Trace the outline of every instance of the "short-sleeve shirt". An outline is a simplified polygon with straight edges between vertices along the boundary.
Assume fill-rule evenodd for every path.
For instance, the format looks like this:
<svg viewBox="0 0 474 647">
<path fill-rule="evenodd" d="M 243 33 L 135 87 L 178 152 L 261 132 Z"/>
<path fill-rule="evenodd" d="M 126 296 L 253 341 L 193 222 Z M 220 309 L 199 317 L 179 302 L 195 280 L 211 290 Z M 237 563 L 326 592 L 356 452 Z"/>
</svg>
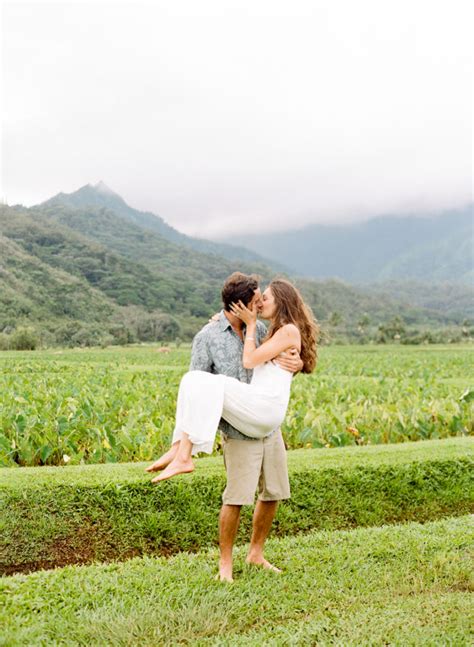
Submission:
<svg viewBox="0 0 474 647">
<path fill-rule="evenodd" d="M 208 323 L 194 338 L 192 348 L 190 370 L 200 370 L 216 374 L 223 374 L 237 379 L 242 382 L 250 383 L 253 373 L 252 369 L 245 369 L 242 364 L 243 342 L 233 328 L 222 310 L 218 321 Z M 256 440 L 243 434 L 221 418 L 219 425 L 220 431 L 230 438 L 246 440 Z M 260 345 L 267 333 L 266 327 L 261 321 L 257 321 L 256 338 L 256 346 Z"/>
</svg>

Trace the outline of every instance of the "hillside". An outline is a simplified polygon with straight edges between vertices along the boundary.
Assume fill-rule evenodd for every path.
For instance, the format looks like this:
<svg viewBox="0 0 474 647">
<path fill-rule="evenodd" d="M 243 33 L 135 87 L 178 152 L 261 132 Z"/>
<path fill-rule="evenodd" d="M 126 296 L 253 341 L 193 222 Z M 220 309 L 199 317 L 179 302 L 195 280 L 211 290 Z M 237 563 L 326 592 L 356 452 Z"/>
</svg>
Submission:
<svg viewBox="0 0 474 647">
<path fill-rule="evenodd" d="M 248 236 L 233 236 L 232 240 L 270 259 L 281 259 L 294 273 L 315 278 L 336 277 L 352 283 L 362 283 L 394 279 L 402 279 L 430 282 L 448 281 L 468 284 L 474 281 L 474 265 L 473 204 L 465 208 L 449 211 L 433 217 L 381 217 L 350 225 L 313 225 L 297 230 Z"/>
<path fill-rule="evenodd" d="M 371 283 L 358 286 L 364 293 L 383 298 L 390 297 L 402 303 L 435 311 L 449 315 L 459 320 L 468 319 L 474 320 L 474 284 L 468 285 L 450 282 L 424 282 L 409 280 L 398 280 L 394 279 L 377 283 Z"/>
<path fill-rule="evenodd" d="M 159 216 L 153 213 L 140 211 L 129 206 L 124 199 L 107 186 L 104 182 L 101 181 L 95 185 L 87 184 L 76 191 L 68 194 L 62 192 L 37 206 L 48 208 L 67 207 L 78 208 L 84 211 L 92 211 L 103 208 L 113 211 L 117 215 L 145 230 L 154 232 L 166 240 L 186 248 L 190 248 L 203 253 L 216 255 L 232 260 L 260 262 L 267 262 L 258 254 L 244 247 L 237 247 L 231 244 L 217 242 L 191 237 L 180 232 L 169 225 Z"/>
<path fill-rule="evenodd" d="M 133 328 L 135 338 L 152 340 L 165 329 L 165 338 L 174 338 L 179 335 L 190 338 L 212 313 L 220 309 L 220 290 L 223 280 L 237 268 L 231 261 L 189 250 L 165 240 L 158 235 L 143 230 L 113 213 L 103 210 L 92 215 L 77 209 L 68 210 L 64 207 L 41 209 L 3 206 L 0 210 L 0 231 L 7 273 L 0 274 L 0 331 L 8 327 L 40 322 L 50 331 L 56 330 L 61 321 L 81 321 L 88 329 L 93 322 L 100 322 L 109 333 L 119 325 Z M 71 311 L 65 304 L 69 291 L 77 292 L 77 300 L 85 306 Z M 243 263 L 238 264 L 243 271 L 269 270 L 263 266 Z M 15 286 L 13 290 L 11 269 L 15 266 Z M 92 292 L 101 303 L 95 303 Z"/>
<path fill-rule="evenodd" d="M 1 234 L 0 239 L 0 256 L 2 263 L 0 270 L 0 330 L 7 326 L 14 327 L 19 319 L 28 320 L 31 316 L 34 321 L 41 322 L 52 320 L 62 321 L 69 320 L 86 320 L 100 322 L 109 319 L 118 312 L 116 305 L 101 292 L 93 288 L 85 281 L 69 273 L 42 261 L 33 255 L 28 253 L 19 244 Z"/>
<path fill-rule="evenodd" d="M 56 223 L 100 244 L 117 254 L 144 265 L 150 270 L 156 270 L 162 276 L 175 279 L 175 290 L 192 280 L 192 288 L 195 294 L 202 294 L 204 285 L 216 281 L 220 282 L 236 268 L 236 262 L 223 257 L 196 251 L 169 241 L 156 232 L 149 231 L 114 212 L 110 209 L 102 208 L 67 208 L 59 204 L 55 206 L 43 206 L 34 208 L 32 213 L 37 221 Z M 256 272 L 267 277 L 271 275 L 270 267 L 259 262 L 242 260 L 237 265 L 244 272 Z"/>
<path fill-rule="evenodd" d="M 0 331 L 30 324 L 40 329 L 46 342 L 73 344 L 127 342 L 137 340 L 149 341 L 179 337 L 190 339 L 211 314 L 220 309 L 220 291 L 224 278 L 237 269 L 260 274 L 264 283 L 278 272 L 261 262 L 233 261 L 176 244 L 105 207 L 73 207 L 49 201 L 40 206 L 31 208 L 3 206 L 0 210 L 0 249 L 2 261 L 0 269 Z M 465 314 L 461 296 L 453 298 L 461 301 L 461 307 L 451 310 L 435 303 L 421 304 L 395 299 L 379 289 L 372 291 L 339 281 L 298 279 L 298 284 L 321 323 L 332 321 L 332 333 L 354 334 L 360 319 L 369 319 L 373 332 L 380 325 L 400 316 L 407 325 L 439 327 L 459 324 Z"/>
<path fill-rule="evenodd" d="M 398 316 L 403 318 L 409 324 L 425 324 L 440 325 L 457 322 L 459 318 L 454 317 L 451 313 L 414 305 L 408 302 L 395 299 L 382 291 L 372 293 L 359 286 L 354 286 L 336 279 L 320 280 L 299 279 L 294 280 L 308 301 L 319 320 L 323 321 L 329 319 L 334 312 L 339 314 L 343 326 L 357 328 L 357 320 L 368 314 L 373 325 L 378 325 Z"/>
</svg>

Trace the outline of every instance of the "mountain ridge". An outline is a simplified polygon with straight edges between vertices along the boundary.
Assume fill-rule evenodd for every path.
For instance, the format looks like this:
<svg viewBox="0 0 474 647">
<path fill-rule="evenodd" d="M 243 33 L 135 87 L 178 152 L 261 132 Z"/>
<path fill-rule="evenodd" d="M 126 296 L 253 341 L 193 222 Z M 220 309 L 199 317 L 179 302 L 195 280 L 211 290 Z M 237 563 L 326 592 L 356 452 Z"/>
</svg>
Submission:
<svg viewBox="0 0 474 647">
<path fill-rule="evenodd" d="M 265 282 L 275 275 L 275 269 L 258 261 L 236 260 L 203 252 L 171 241 L 112 209 L 110 204 L 129 206 L 103 183 L 85 186 L 73 205 L 66 204 L 60 194 L 36 207 L 0 206 L 0 331 L 21 325 L 40 325 L 47 333 L 47 338 L 62 344 L 127 343 L 132 340 L 151 341 L 158 339 L 191 338 L 210 315 L 220 309 L 220 290 L 224 279 L 234 270 L 260 274 Z M 338 329 L 357 335 L 357 321 L 369 318 L 373 329 L 399 316 L 409 325 L 458 326 L 468 311 L 467 291 L 459 287 L 457 291 L 443 290 L 437 300 L 427 300 L 422 287 L 403 284 L 404 300 L 396 299 L 379 287 L 377 291 L 336 280 L 314 280 L 301 278 L 293 278 L 320 321 L 344 323 Z M 81 200 L 89 191 L 106 196 L 106 206 L 81 206 Z"/>
<path fill-rule="evenodd" d="M 269 259 L 280 258 L 292 272 L 311 278 L 338 278 L 354 283 L 359 283 L 403 277 L 408 279 L 446 281 L 470 283 L 474 280 L 473 250 L 474 246 L 473 219 L 473 204 L 431 217 L 381 216 L 349 225 L 324 225 L 312 224 L 298 229 L 248 236 L 233 236 L 232 240 L 257 252 Z M 450 248 L 446 241 L 448 236 L 457 237 Z M 443 252 L 443 265 L 439 261 L 439 252 Z"/>
<path fill-rule="evenodd" d="M 288 270 L 276 261 L 271 261 L 246 248 L 242 248 L 228 243 L 223 243 L 192 237 L 180 232 L 167 223 L 162 217 L 149 211 L 141 211 L 133 208 L 118 194 L 101 180 L 96 185 L 86 184 L 70 194 L 61 192 L 34 207 L 51 207 L 63 205 L 75 208 L 99 208 L 104 207 L 112 210 L 117 214 L 144 228 L 159 234 L 171 242 L 208 254 L 213 254 L 225 257 L 231 260 L 247 260 L 270 264 L 282 271 Z"/>
</svg>

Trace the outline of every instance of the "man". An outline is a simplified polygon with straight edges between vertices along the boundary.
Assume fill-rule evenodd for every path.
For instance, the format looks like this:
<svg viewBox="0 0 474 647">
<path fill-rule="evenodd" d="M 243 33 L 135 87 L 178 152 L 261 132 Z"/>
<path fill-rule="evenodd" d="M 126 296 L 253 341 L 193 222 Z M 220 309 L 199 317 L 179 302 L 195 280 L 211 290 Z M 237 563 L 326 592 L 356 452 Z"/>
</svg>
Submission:
<svg viewBox="0 0 474 647">
<path fill-rule="evenodd" d="M 263 553 L 264 544 L 269 532 L 280 500 L 290 498 L 285 445 L 279 428 L 262 440 L 245 436 L 221 418 L 219 428 L 222 432 L 224 460 L 227 476 L 227 484 L 223 494 L 223 502 L 219 519 L 219 539 L 220 553 L 219 574 L 221 581 L 232 581 L 232 551 L 240 520 L 241 505 L 252 505 L 258 487 L 258 500 L 254 511 L 251 543 L 246 561 L 275 571 L 279 570 L 265 559 Z M 196 335 L 193 342 L 190 370 L 199 370 L 226 375 L 247 383 L 251 381 L 252 371 L 243 368 L 242 359 L 245 326 L 242 321 L 233 315 L 230 310 L 231 304 L 241 301 L 250 308 L 254 304 L 261 309 L 261 295 L 257 277 L 235 272 L 225 281 L 222 291 L 223 311 Z M 301 370 L 303 364 L 296 350 L 292 356 L 282 357 L 277 360 L 281 367 L 294 373 Z M 262 342 L 267 332 L 264 324 L 260 320 L 257 324 L 257 346 Z"/>
</svg>

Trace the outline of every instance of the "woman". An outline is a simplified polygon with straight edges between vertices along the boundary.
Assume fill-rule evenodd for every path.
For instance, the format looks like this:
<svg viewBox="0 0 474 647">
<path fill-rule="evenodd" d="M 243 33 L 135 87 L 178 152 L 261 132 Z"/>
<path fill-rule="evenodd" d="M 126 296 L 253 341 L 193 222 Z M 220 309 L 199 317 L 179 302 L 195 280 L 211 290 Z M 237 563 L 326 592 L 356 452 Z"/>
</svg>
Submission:
<svg viewBox="0 0 474 647">
<path fill-rule="evenodd" d="M 286 280 L 276 278 L 263 293 L 261 316 L 271 322 L 265 341 L 257 349 L 255 340 L 257 315 L 256 307 L 250 310 L 240 302 L 232 305 L 232 313 L 246 323 L 246 333 L 242 360 L 244 368 L 254 369 L 251 383 L 247 384 L 223 375 L 217 375 L 201 371 L 190 371 L 183 376 L 178 393 L 176 422 L 171 449 L 146 470 L 150 471 L 165 470 L 151 481 L 156 482 L 170 478 L 178 474 L 194 471 L 191 455 L 201 452 L 212 453 L 217 428 L 221 417 L 247 436 L 261 438 L 269 434 L 283 422 L 289 402 L 292 374 L 271 361 L 280 354 L 292 348 L 298 349 L 303 365 L 302 372 L 310 373 L 315 369 L 317 356 L 316 347 L 318 327 L 309 308 L 304 302 L 298 290 Z"/>
</svg>

